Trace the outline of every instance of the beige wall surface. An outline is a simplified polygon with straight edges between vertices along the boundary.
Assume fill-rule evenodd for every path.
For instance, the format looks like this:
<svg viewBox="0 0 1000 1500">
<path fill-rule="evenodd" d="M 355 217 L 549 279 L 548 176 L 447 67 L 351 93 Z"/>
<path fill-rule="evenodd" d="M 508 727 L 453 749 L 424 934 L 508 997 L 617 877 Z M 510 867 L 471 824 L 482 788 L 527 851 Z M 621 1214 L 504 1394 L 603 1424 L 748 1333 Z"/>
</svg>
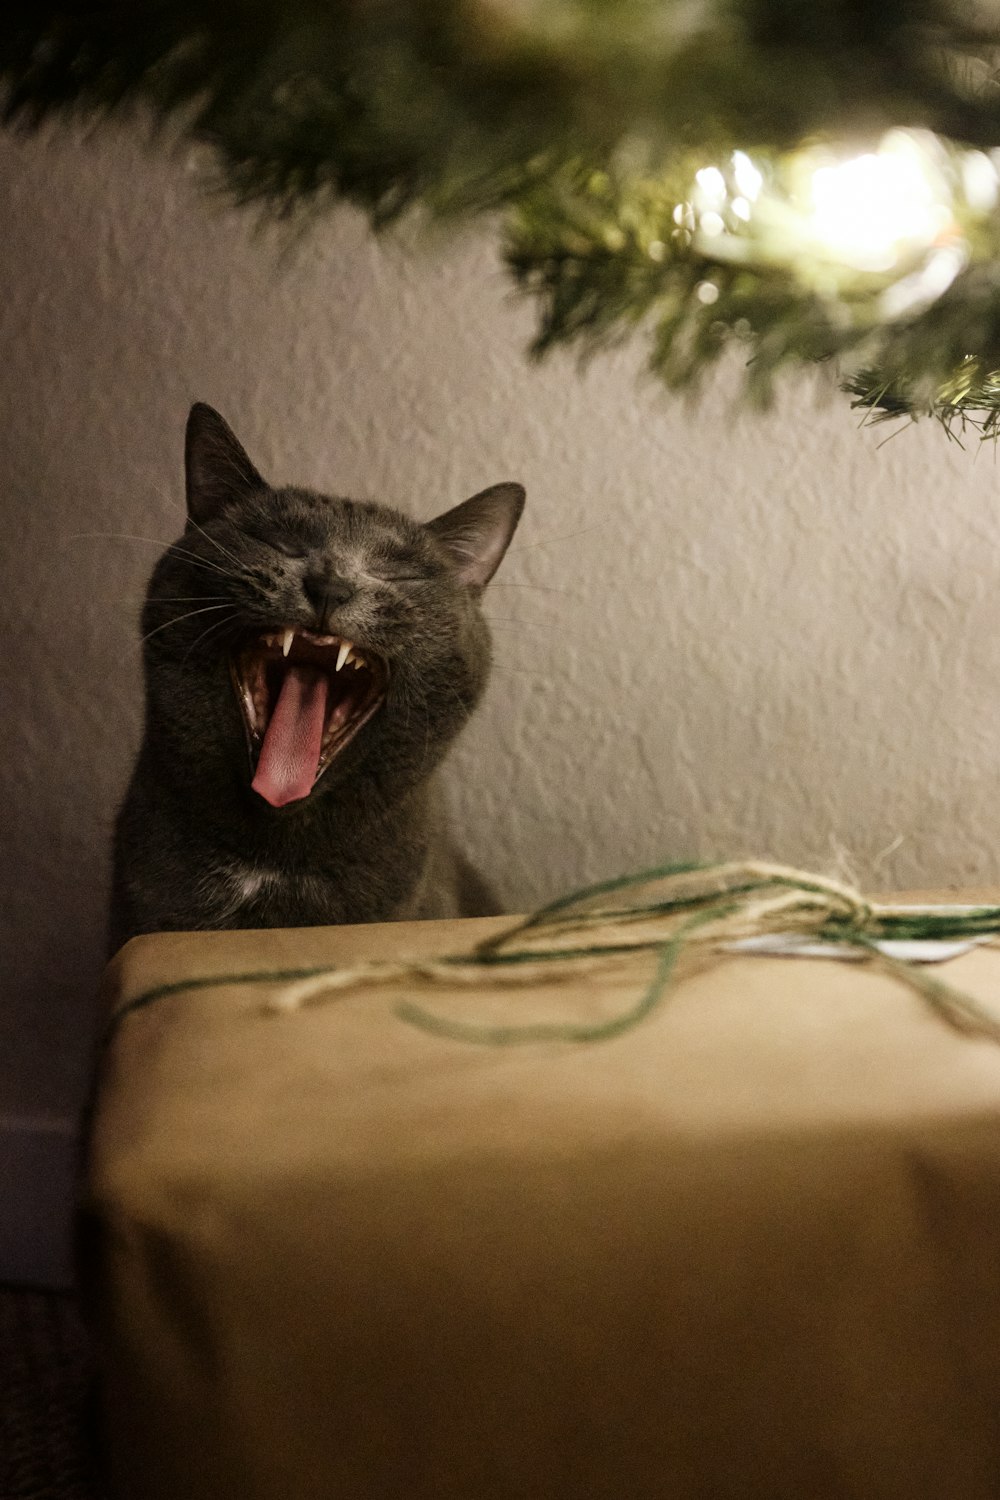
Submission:
<svg viewBox="0 0 1000 1500">
<path fill-rule="evenodd" d="M 194 398 L 219 407 L 269 477 L 395 502 L 425 518 L 495 480 L 519 478 L 529 491 L 525 524 L 489 595 L 498 659 L 488 700 L 449 764 L 448 787 L 455 823 L 512 908 L 525 907 L 571 884 L 663 859 L 752 852 L 848 873 L 881 887 L 998 880 L 1000 511 L 994 450 L 953 445 L 930 423 L 897 435 L 863 429 L 826 376 L 793 376 L 766 418 L 737 407 L 738 371 L 726 371 L 693 406 L 640 379 L 641 350 L 605 355 L 582 372 L 568 355 L 534 368 L 524 359 L 532 312 L 511 293 L 486 234 L 417 241 L 409 230 L 377 243 L 352 211 L 334 213 L 298 242 L 254 233 L 253 220 L 207 200 L 188 164 L 145 147 L 134 132 L 0 141 L 2 574 L 3 687 L 0 1110 L 30 1114 L 62 1111 L 80 1095 L 94 986 L 101 963 L 110 829 L 141 726 L 136 611 L 157 548 L 181 529 L 183 421 Z"/>
</svg>

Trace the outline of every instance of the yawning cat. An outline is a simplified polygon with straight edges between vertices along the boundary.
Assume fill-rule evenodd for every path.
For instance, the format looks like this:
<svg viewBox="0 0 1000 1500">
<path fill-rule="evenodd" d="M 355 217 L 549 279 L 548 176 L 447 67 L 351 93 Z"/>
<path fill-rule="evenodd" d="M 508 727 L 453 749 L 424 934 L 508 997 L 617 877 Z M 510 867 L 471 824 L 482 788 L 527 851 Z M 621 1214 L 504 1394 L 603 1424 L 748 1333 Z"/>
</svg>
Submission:
<svg viewBox="0 0 1000 1500">
<path fill-rule="evenodd" d="M 187 528 L 155 566 L 144 610 L 145 729 L 141 750 L 116 828 L 112 942 L 155 930 L 311 925 L 475 913 L 490 903 L 486 889 L 448 844 L 436 805 L 432 774 L 483 692 L 490 664 L 489 632 L 478 602 L 502 559 L 522 512 L 525 491 L 516 483 L 497 484 L 423 525 L 385 506 L 267 484 L 218 412 L 200 402 L 191 409 L 186 434 Z"/>
</svg>

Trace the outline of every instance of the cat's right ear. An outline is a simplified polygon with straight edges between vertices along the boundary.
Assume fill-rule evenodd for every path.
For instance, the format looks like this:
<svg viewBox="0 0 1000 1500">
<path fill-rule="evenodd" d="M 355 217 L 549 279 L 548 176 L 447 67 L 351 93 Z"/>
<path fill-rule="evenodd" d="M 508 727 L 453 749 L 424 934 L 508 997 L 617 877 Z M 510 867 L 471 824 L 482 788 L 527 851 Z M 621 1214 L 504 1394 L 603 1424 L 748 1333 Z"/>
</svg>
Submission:
<svg viewBox="0 0 1000 1500">
<path fill-rule="evenodd" d="M 212 407 L 200 402 L 192 406 L 187 422 L 185 440 L 185 467 L 188 516 L 193 523 L 200 525 L 216 516 L 226 505 L 239 501 L 266 485 L 227 423 Z"/>
</svg>

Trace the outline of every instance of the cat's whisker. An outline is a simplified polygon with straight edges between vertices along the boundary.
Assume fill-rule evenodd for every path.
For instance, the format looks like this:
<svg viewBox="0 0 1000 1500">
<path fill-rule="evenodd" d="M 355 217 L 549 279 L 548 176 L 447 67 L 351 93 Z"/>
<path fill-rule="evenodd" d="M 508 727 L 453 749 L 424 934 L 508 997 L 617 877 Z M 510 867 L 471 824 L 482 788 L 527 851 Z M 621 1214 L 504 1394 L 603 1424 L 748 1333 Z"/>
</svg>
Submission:
<svg viewBox="0 0 1000 1500">
<path fill-rule="evenodd" d="M 230 561 L 239 569 L 242 571 L 242 565 L 239 560 L 220 543 L 217 539 L 213 537 L 198 523 L 192 519 L 191 524 L 210 542 Z"/>
<path fill-rule="evenodd" d="M 186 663 L 192 651 L 209 637 L 215 630 L 223 630 L 232 623 L 238 616 L 238 611 L 234 609 L 231 615 L 220 621 L 213 622 L 191 643 L 182 660 Z"/>
<path fill-rule="evenodd" d="M 491 671 L 512 675 L 537 681 L 551 682 L 551 674 L 532 672 L 493 662 L 491 666 Z"/>
<path fill-rule="evenodd" d="M 489 615 L 484 615 L 491 627 L 496 626 L 502 628 L 532 628 L 550 631 L 554 628 L 550 622 L 536 621 L 528 621 L 511 617 L 501 617 Z"/>
<path fill-rule="evenodd" d="M 141 637 L 140 643 L 145 643 L 163 630 L 198 615 L 208 612 L 232 607 L 225 604 L 217 604 L 190 611 L 174 617 L 151 630 Z M 232 614 L 238 613 L 233 609 Z"/>
<path fill-rule="evenodd" d="M 490 586 L 491 591 L 503 588 L 510 588 L 527 589 L 560 595 L 583 602 L 587 602 L 585 596 L 572 591 L 555 587 L 541 585 L 529 582 L 514 581 L 512 582 L 492 582 Z"/>
<path fill-rule="evenodd" d="M 239 611 L 234 609 L 221 618 L 208 623 L 205 628 L 192 644 L 195 645 L 200 641 L 206 638 L 214 632 L 224 630 L 231 624 L 240 619 Z"/>
<path fill-rule="evenodd" d="M 164 554 L 184 559 L 192 565 L 204 570 L 213 572 L 225 579 L 238 579 L 243 576 L 242 570 L 238 573 L 232 569 L 221 567 L 218 563 L 202 557 L 180 545 L 179 541 L 170 542 L 165 540 L 132 533 L 79 533 L 66 536 L 64 541 L 74 541 L 87 539 L 114 540 L 141 542 L 164 548 Z"/>
<path fill-rule="evenodd" d="M 225 569 L 181 547 L 178 542 L 155 538 L 133 533 L 95 533 L 67 534 L 63 541 L 94 540 L 119 540 L 141 542 L 157 546 L 178 556 L 183 556 L 198 565 L 210 570 L 215 571 L 226 577 L 235 577 L 231 570 Z"/>
<path fill-rule="evenodd" d="M 212 561 L 181 547 L 175 543 L 169 550 L 174 556 L 181 557 L 206 570 L 213 571 L 225 578 L 232 579 L 239 579 L 243 574 L 221 566 L 216 562 Z"/>
<path fill-rule="evenodd" d="M 173 545 L 169 539 L 159 539 L 137 534 L 123 533 L 95 533 L 82 533 L 68 534 L 63 537 L 63 541 L 74 541 L 87 539 L 143 541 L 167 549 Z"/>
<path fill-rule="evenodd" d="M 192 596 L 170 596 L 157 594 L 157 603 L 175 603 L 182 602 L 201 603 L 230 602 L 227 596 L 213 596 L 200 594 Z M 116 602 L 126 604 L 144 603 L 148 596 L 145 594 L 120 596 Z"/>
<path fill-rule="evenodd" d="M 509 547 L 507 555 L 511 557 L 517 554 L 540 547 L 576 539 L 596 530 L 605 528 L 610 524 L 609 520 L 591 525 L 574 532 L 554 537 L 544 538 L 531 542 Z"/>
<path fill-rule="evenodd" d="M 457 702 L 462 715 L 463 723 L 468 722 L 473 712 L 473 707 L 463 702 L 455 689 L 451 684 L 447 684 L 449 690 L 452 696 Z"/>
</svg>

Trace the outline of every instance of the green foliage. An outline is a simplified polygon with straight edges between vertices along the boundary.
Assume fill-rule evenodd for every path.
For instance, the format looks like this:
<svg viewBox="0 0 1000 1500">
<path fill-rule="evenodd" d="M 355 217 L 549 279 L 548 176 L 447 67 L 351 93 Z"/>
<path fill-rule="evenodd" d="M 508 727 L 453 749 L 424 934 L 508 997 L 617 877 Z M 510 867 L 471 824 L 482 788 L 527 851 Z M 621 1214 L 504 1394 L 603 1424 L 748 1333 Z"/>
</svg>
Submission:
<svg viewBox="0 0 1000 1500">
<path fill-rule="evenodd" d="M 716 261 L 697 248 L 690 230 L 674 220 L 684 201 L 677 181 L 672 192 L 667 177 L 619 182 L 606 172 L 573 165 L 523 196 L 509 216 L 505 256 L 515 280 L 538 299 L 541 320 L 533 351 L 540 356 L 553 346 L 576 341 L 586 349 L 620 338 L 638 324 L 650 332 L 650 367 L 673 389 L 689 389 L 726 347 L 735 341 L 747 351 L 749 392 L 762 404 L 769 398 L 774 371 L 787 362 L 822 359 L 857 342 L 862 331 L 833 323 L 821 300 L 780 270 Z"/>
<path fill-rule="evenodd" d="M 438 216 L 503 211 L 506 259 L 516 282 L 539 300 L 538 353 L 567 342 L 589 349 L 640 328 L 650 337 L 650 365 L 671 387 L 686 388 L 734 341 L 747 351 L 750 395 L 766 401 L 775 371 L 788 364 L 846 354 L 864 365 L 851 390 L 871 410 L 968 414 L 975 401 L 996 412 L 1000 363 L 1000 231 L 980 223 L 970 227 L 971 262 L 940 297 L 907 318 L 883 316 L 878 278 L 862 275 L 832 288 L 782 261 L 761 238 L 745 258 L 716 254 L 685 217 L 693 171 L 742 148 L 776 164 L 784 151 L 810 139 L 872 141 L 892 125 L 932 130 L 969 147 L 1000 144 L 1000 96 L 994 67 L 1000 27 L 976 23 L 965 0 L 499 0 L 159 0 L 75 4 L 11 0 L 0 36 L 0 79 L 7 123 L 31 127 L 53 114 L 141 113 L 210 148 L 220 179 L 236 200 L 290 215 L 348 198 L 382 225 L 417 203 Z"/>
<path fill-rule="evenodd" d="M 996 440 L 1000 435 L 1000 371 L 985 369 L 979 360 L 970 358 L 961 363 L 940 385 L 923 387 L 902 375 L 893 383 L 879 370 L 863 368 L 843 382 L 842 390 L 855 397 L 850 406 L 867 411 L 867 421 L 875 424 L 896 419 L 915 421 L 921 416 L 931 416 L 937 419 L 951 437 L 959 440 L 970 431 L 981 439 Z"/>
</svg>

